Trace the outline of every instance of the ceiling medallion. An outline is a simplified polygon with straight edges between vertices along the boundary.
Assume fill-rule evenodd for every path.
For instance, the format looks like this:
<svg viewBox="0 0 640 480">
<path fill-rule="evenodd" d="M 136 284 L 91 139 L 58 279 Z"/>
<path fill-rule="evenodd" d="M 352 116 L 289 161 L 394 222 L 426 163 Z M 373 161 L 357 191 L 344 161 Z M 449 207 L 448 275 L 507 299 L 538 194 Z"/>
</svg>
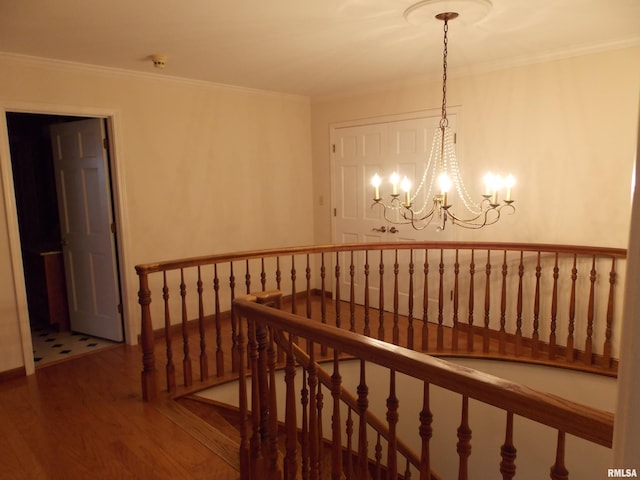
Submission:
<svg viewBox="0 0 640 480">
<path fill-rule="evenodd" d="M 424 25 L 432 22 L 437 15 L 446 12 L 457 12 L 460 18 L 459 21 L 462 25 L 469 25 L 477 23 L 485 17 L 492 8 L 492 4 L 490 0 L 423 0 L 407 8 L 404 13 L 404 17 L 407 22 L 416 25 Z"/>
</svg>

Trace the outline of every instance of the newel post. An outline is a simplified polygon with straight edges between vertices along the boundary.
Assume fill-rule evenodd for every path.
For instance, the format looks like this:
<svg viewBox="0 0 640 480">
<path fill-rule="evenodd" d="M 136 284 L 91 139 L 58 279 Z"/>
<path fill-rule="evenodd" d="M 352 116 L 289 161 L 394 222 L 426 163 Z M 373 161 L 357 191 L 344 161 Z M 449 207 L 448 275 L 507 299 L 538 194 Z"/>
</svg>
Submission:
<svg viewBox="0 0 640 480">
<path fill-rule="evenodd" d="M 138 293 L 141 310 L 141 343 L 143 355 L 142 359 L 143 365 L 143 369 L 141 373 L 142 395 L 144 401 L 154 401 L 157 397 L 157 373 L 155 365 L 153 328 L 150 309 L 151 297 L 151 293 L 148 284 L 148 277 L 147 273 L 137 270 L 139 278 L 140 288 Z"/>
</svg>

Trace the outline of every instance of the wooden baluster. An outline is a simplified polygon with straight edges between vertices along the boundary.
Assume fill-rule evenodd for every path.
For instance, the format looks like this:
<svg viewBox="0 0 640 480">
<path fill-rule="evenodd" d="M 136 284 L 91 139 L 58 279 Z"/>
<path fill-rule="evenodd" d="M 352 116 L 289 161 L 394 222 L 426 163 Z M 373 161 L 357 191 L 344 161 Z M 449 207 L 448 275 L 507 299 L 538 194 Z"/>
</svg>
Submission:
<svg viewBox="0 0 640 480">
<path fill-rule="evenodd" d="M 516 323 L 515 350 L 515 355 L 518 356 L 522 355 L 522 323 L 523 301 L 523 281 L 524 273 L 523 250 L 520 253 L 520 261 L 518 269 L 518 287 L 517 300 Z"/>
<path fill-rule="evenodd" d="M 437 337 L 437 350 L 442 352 L 443 346 L 443 341 L 444 331 L 443 326 L 444 290 L 444 274 L 445 268 L 443 258 L 443 248 L 440 251 L 439 276 L 439 283 L 438 306 L 438 314 Z"/>
<path fill-rule="evenodd" d="M 490 255 L 491 251 L 489 249 L 487 252 L 487 263 L 485 269 L 486 274 L 485 281 L 485 294 L 484 317 L 483 342 L 483 352 L 488 354 L 490 343 L 490 309 L 491 305 L 490 300 L 490 279 L 491 271 L 492 267 L 490 259 Z"/>
<path fill-rule="evenodd" d="M 326 305 L 326 277 L 325 256 L 323 251 L 321 254 L 321 266 L 320 270 L 321 282 L 321 296 L 320 300 L 321 316 L 321 323 L 325 324 L 327 323 L 326 312 L 327 314 Z M 323 343 L 321 346 L 321 352 L 322 356 L 327 355 L 327 346 Z"/>
<path fill-rule="evenodd" d="M 231 353 L 232 372 L 237 372 L 239 367 L 238 354 L 239 356 L 236 339 L 237 321 L 233 304 L 235 297 L 235 278 L 233 266 L 233 262 L 229 263 L 230 268 L 229 285 L 230 291 L 231 313 L 232 344 Z"/>
<path fill-rule="evenodd" d="M 387 469 L 386 478 L 397 479 L 397 439 L 396 430 L 399 417 L 398 413 L 399 401 L 396 394 L 395 370 L 390 370 L 390 381 L 389 396 L 386 403 L 387 407 L 387 412 L 386 416 L 388 424 L 389 436 L 387 450 Z"/>
<path fill-rule="evenodd" d="M 278 406 L 276 377 L 277 359 L 276 351 L 274 343 L 274 333 L 272 329 L 269 333 L 267 354 L 268 358 L 269 389 L 269 426 L 268 442 L 269 452 L 269 476 L 270 480 L 277 480 L 282 478 L 282 473 L 279 467 L 278 458 L 279 454 L 278 447 L 278 436 L 279 432 L 278 417 Z"/>
<path fill-rule="evenodd" d="M 251 374 L 251 427 L 252 431 L 249 443 L 250 444 L 251 478 L 258 478 L 264 471 L 264 458 L 262 454 L 261 431 L 261 391 L 259 383 L 260 371 L 258 360 L 258 343 L 256 337 L 256 325 L 255 321 L 251 319 L 247 319 L 248 355 Z"/>
<path fill-rule="evenodd" d="M 454 352 L 458 352 L 459 319 L 458 313 L 459 303 L 459 273 L 460 269 L 459 260 L 459 252 L 457 248 L 455 251 L 454 274 L 453 304 L 453 319 L 452 338 L 452 342 L 451 347 Z"/>
<path fill-rule="evenodd" d="M 468 410 L 468 396 L 462 396 L 462 414 L 461 423 L 457 431 L 458 441 L 457 446 L 457 450 L 459 457 L 459 469 L 458 480 L 468 480 L 468 459 L 471 454 L 471 442 L 472 432 L 469 427 Z"/>
<path fill-rule="evenodd" d="M 249 263 L 249 259 L 245 260 L 245 278 L 246 294 L 250 294 L 251 292 L 251 277 Z"/>
<path fill-rule="evenodd" d="M 189 336 L 188 327 L 187 304 L 186 305 L 187 288 L 184 279 L 184 270 L 181 268 L 181 281 L 180 285 L 181 305 L 182 316 L 181 317 L 181 322 L 183 341 L 183 377 L 184 375 L 183 383 L 186 387 L 192 385 L 192 366 L 190 356 Z"/>
<path fill-rule="evenodd" d="M 419 432 L 421 440 L 421 469 L 420 480 L 431 480 L 430 452 L 430 443 L 433 433 L 432 423 L 433 421 L 433 416 L 430 410 L 430 388 L 429 383 L 424 382 L 423 387 L 423 405 L 419 416 L 420 422 Z"/>
<path fill-rule="evenodd" d="M 503 480 L 511 480 L 515 477 L 516 469 L 515 460 L 517 451 L 513 443 L 513 412 L 507 412 L 505 439 L 504 443 L 501 447 L 501 454 L 502 460 L 500 464 L 500 472 L 502 475 Z"/>
<path fill-rule="evenodd" d="M 316 419 L 317 427 L 317 461 L 318 469 L 317 478 L 319 479 L 324 478 L 323 473 L 323 465 L 322 458 L 324 457 L 323 438 L 323 405 L 324 395 L 322 392 L 322 383 L 318 381 L 318 388 L 316 397 L 317 421 Z"/>
<path fill-rule="evenodd" d="M 340 480 L 342 476 L 342 445 L 340 400 L 342 388 L 342 378 L 339 371 L 339 355 L 338 351 L 334 349 L 333 368 L 333 372 L 331 378 L 331 392 L 333 399 L 332 430 L 332 472 L 331 476 L 332 480 Z"/>
<path fill-rule="evenodd" d="M 221 314 L 219 292 L 220 287 L 217 269 L 217 264 L 214 264 L 214 277 L 213 281 L 214 299 L 214 314 L 216 333 L 216 375 L 221 377 L 224 373 L 224 357 L 222 345 L 221 318 Z"/>
<path fill-rule="evenodd" d="M 259 393 L 259 417 L 260 437 L 263 447 L 268 440 L 269 422 L 269 402 L 267 352 L 267 331 L 265 326 L 260 323 L 254 323 L 255 335 L 257 346 L 258 385 Z"/>
<path fill-rule="evenodd" d="M 164 319 L 166 354 L 167 363 L 166 364 L 166 372 L 167 390 L 170 392 L 174 392 L 176 388 L 175 373 L 175 368 L 173 360 L 173 356 L 171 340 L 171 321 L 169 303 L 169 290 L 167 282 L 166 271 L 163 271 L 163 290 L 164 312 Z"/>
<path fill-rule="evenodd" d="M 317 389 L 318 385 L 317 368 L 315 361 L 315 352 L 314 342 L 310 342 L 309 357 L 308 379 L 309 397 L 309 462 L 310 480 L 319 480 L 319 455 L 318 432 L 317 401 Z"/>
<path fill-rule="evenodd" d="M 370 328 L 370 288 L 369 283 L 370 267 L 369 263 L 368 250 L 365 250 L 365 256 L 364 275 L 365 279 L 364 290 L 364 329 L 363 333 L 366 337 L 371 335 Z"/>
<path fill-rule="evenodd" d="M 261 287 L 261 291 L 266 291 L 266 285 L 267 277 L 265 269 L 265 264 L 264 257 L 262 257 L 261 260 L 261 272 L 260 277 Z"/>
<path fill-rule="evenodd" d="M 428 280 L 429 271 L 428 254 L 428 250 L 425 248 L 424 276 L 423 295 L 423 313 L 422 336 L 422 350 L 426 352 L 429 348 L 428 314 L 429 297 L 428 290 L 429 281 Z"/>
<path fill-rule="evenodd" d="M 297 413 L 296 414 L 297 407 L 295 386 L 296 366 L 295 358 L 293 354 L 293 336 L 289 335 L 289 347 L 286 352 L 285 379 L 286 391 L 285 414 L 285 428 L 286 432 L 285 449 L 286 450 L 283 464 L 284 472 L 284 478 L 287 480 L 294 480 L 297 476 L 297 442 L 298 436 Z"/>
<path fill-rule="evenodd" d="M 616 281 L 615 258 L 612 258 L 611 270 L 609 276 L 609 290 L 607 306 L 605 340 L 603 350 L 603 361 L 602 366 L 606 369 L 611 368 L 611 357 L 612 345 L 611 341 L 614 310 L 614 289 Z"/>
<path fill-rule="evenodd" d="M 335 323 L 336 327 L 340 328 L 341 322 L 341 317 L 340 286 L 341 275 L 340 262 L 340 254 L 336 252 L 335 277 L 336 280 L 335 285 Z"/>
<path fill-rule="evenodd" d="M 350 281 L 350 301 L 349 305 L 350 309 L 350 331 L 355 333 L 355 276 L 356 270 L 354 260 L 354 254 L 353 249 L 350 253 L 350 265 L 349 269 Z"/>
<path fill-rule="evenodd" d="M 385 337 L 384 320 L 384 273 L 383 250 L 380 250 L 379 278 L 379 320 L 378 335 L 378 339 L 384 341 Z"/>
<path fill-rule="evenodd" d="M 558 431 L 557 445 L 556 452 L 556 457 L 554 465 L 550 468 L 550 478 L 553 480 L 569 480 L 569 473 L 565 466 L 564 462 L 565 448 L 565 433 L 561 431 Z"/>
<path fill-rule="evenodd" d="M 504 252 L 502 268 L 501 302 L 500 324 L 499 347 L 499 354 L 506 354 L 506 317 L 507 295 L 507 276 L 508 272 L 507 259 L 507 251 L 505 250 Z"/>
<path fill-rule="evenodd" d="M 467 351 L 471 353 L 474 349 L 474 333 L 473 328 L 474 318 L 473 314 L 474 306 L 474 298 L 475 294 L 474 289 L 475 261 L 474 263 L 474 251 L 472 248 L 471 252 L 471 256 L 469 270 L 470 277 L 469 278 L 469 297 L 468 320 L 467 343 Z"/>
<path fill-rule="evenodd" d="M 539 343 L 539 323 L 540 301 L 540 289 L 541 267 L 540 259 L 542 254 L 538 250 L 537 257 L 537 261 L 535 277 L 536 277 L 536 283 L 534 297 L 533 325 L 532 342 L 532 358 L 537 358 L 539 353 L 540 344 Z"/>
<path fill-rule="evenodd" d="M 381 436 L 378 432 L 375 448 L 375 469 L 374 480 L 381 480 L 382 474 L 382 451 Z"/>
<path fill-rule="evenodd" d="M 239 353 L 239 375 L 238 379 L 239 391 L 239 399 L 240 421 L 239 427 L 240 439 L 240 479 L 247 480 L 251 478 L 250 463 L 250 451 L 248 433 L 248 405 L 244 359 L 247 352 L 246 344 L 246 340 L 242 326 L 244 322 L 240 321 L 238 328 L 237 341 Z"/>
<path fill-rule="evenodd" d="M 205 327 L 204 302 L 203 299 L 203 282 L 201 276 L 201 267 L 198 265 L 198 278 L 197 282 L 198 302 L 199 312 L 198 321 L 200 340 L 200 354 L 199 358 L 200 364 L 200 380 L 203 381 L 208 378 L 208 356 L 206 350 Z"/>
<path fill-rule="evenodd" d="M 276 258 L 276 270 L 275 274 L 276 278 L 276 289 L 280 291 L 281 289 L 281 273 L 280 262 L 280 258 L 278 255 Z"/>
<path fill-rule="evenodd" d="M 301 409 L 302 413 L 301 426 L 301 439 L 300 443 L 301 451 L 301 475 L 304 480 L 309 479 L 310 468 L 309 459 L 309 425 L 308 408 L 309 404 L 308 375 L 306 369 L 303 369 L 302 382 L 302 388 L 300 393 L 301 397 Z"/>
<path fill-rule="evenodd" d="M 291 276 L 291 313 L 297 314 L 297 306 L 296 283 L 296 276 L 295 257 L 293 254 L 291 257 L 291 272 L 290 270 Z"/>
<path fill-rule="evenodd" d="M 403 480 L 411 480 L 411 469 L 409 460 L 407 457 L 405 464 L 405 468 Z"/>
<path fill-rule="evenodd" d="M 281 278 L 280 257 L 276 255 L 276 269 L 275 271 L 276 289 L 281 292 Z M 283 362 L 284 352 L 283 350 L 279 345 L 277 348 L 277 356 L 278 362 Z"/>
<path fill-rule="evenodd" d="M 353 454 L 353 428 L 352 409 L 348 408 L 346 424 L 347 450 L 346 448 L 347 458 L 345 467 L 346 475 L 346 479 L 354 479 Z"/>
<path fill-rule="evenodd" d="M 408 316 L 407 339 L 407 348 L 414 350 L 414 328 L 413 324 L 414 318 L 413 312 L 414 306 L 414 270 L 413 255 L 413 251 L 411 248 L 410 252 L 409 273 L 409 281 L 408 304 Z"/>
<path fill-rule="evenodd" d="M 306 266 L 305 270 L 306 284 L 306 317 L 310 319 L 312 318 L 312 312 L 311 289 L 311 278 L 310 257 L 308 253 L 306 256 Z"/>
<path fill-rule="evenodd" d="M 595 312 L 594 303 L 595 305 L 595 285 L 597 276 L 596 267 L 596 258 L 594 254 L 592 261 L 592 267 L 590 273 L 590 288 L 588 304 L 587 321 L 587 336 L 585 342 L 585 347 L 584 360 L 585 364 L 590 365 L 592 364 L 592 346 L 593 342 L 592 338 L 593 332 L 593 324 Z"/>
<path fill-rule="evenodd" d="M 396 248 L 395 252 L 394 273 L 394 284 L 393 307 L 393 320 L 392 341 L 394 345 L 399 345 L 399 268 L 398 255 L 398 251 Z"/>
<path fill-rule="evenodd" d="M 574 361 L 574 338 L 575 318 L 576 290 L 577 270 L 576 266 L 577 260 L 577 255 L 574 253 L 573 260 L 573 264 L 571 272 L 571 287 L 569 309 L 569 315 L 568 334 L 566 350 L 566 359 L 569 363 Z"/>
<path fill-rule="evenodd" d="M 553 279 L 552 296 L 551 315 L 549 349 L 548 353 L 550 361 L 551 360 L 555 359 L 556 353 L 556 339 L 557 317 L 558 286 L 559 269 L 558 264 L 558 252 L 555 253 L 555 262 L 553 270 Z"/>
<path fill-rule="evenodd" d="M 138 272 L 139 278 L 139 290 L 138 295 L 141 308 L 141 340 L 143 356 L 142 360 L 143 364 L 143 369 L 141 373 L 141 378 L 142 396 L 145 401 L 152 401 L 156 399 L 158 394 L 157 385 L 157 372 L 155 366 L 155 359 L 154 348 L 155 344 L 151 314 L 150 310 L 151 296 L 151 292 L 148 285 L 148 274 Z"/>
<path fill-rule="evenodd" d="M 358 478 L 366 479 L 368 475 L 368 456 L 367 433 L 367 426 L 366 415 L 368 407 L 368 387 L 366 383 L 365 363 L 362 359 L 360 362 L 360 382 L 357 388 L 357 402 L 359 418 L 358 447 L 358 463 L 357 472 Z"/>
</svg>

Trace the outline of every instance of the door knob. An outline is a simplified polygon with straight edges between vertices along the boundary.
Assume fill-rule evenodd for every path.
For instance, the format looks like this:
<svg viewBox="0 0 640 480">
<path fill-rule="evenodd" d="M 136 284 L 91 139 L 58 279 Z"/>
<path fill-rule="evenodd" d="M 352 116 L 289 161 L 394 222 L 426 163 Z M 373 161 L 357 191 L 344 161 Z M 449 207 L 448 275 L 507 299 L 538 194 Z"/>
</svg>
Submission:
<svg viewBox="0 0 640 480">
<path fill-rule="evenodd" d="M 371 230 L 379 232 L 384 233 L 387 231 L 386 226 L 382 226 L 379 228 L 374 228 Z"/>
<path fill-rule="evenodd" d="M 389 230 L 389 232 L 394 234 L 399 232 L 399 231 L 396 227 L 392 226 Z"/>
</svg>

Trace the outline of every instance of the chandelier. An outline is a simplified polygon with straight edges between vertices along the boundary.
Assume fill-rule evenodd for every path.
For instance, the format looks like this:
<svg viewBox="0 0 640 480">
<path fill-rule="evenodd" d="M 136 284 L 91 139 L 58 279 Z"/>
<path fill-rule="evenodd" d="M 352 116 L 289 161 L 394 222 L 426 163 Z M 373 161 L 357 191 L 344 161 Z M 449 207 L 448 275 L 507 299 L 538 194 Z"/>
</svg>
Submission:
<svg viewBox="0 0 640 480">
<path fill-rule="evenodd" d="M 405 176 L 402 180 L 396 171 L 390 176 L 391 192 L 389 200 L 385 202 L 380 196 L 381 178 L 376 172 L 371 181 L 374 191 L 372 208 L 382 208 L 385 220 L 394 224 L 410 224 L 415 230 L 422 230 L 433 223 L 439 230 L 443 230 L 447 223 L 470 229 L 478 229 L 498 222 L 504 207 L 511 213 L 515 212 L 512 196 L 512 190 L 515 183 L 514 177 L 510 174 L 505 177 L 489 173 L 484 176 L 484 193 L 475 201 L 468 192 L 463 182 L 454 147 L 455 139 L 447 117 L 446 99 L 447 87 L 448 22 L 459 16 L 457 12 L 438 13 L 435 18 L 444 22 L 443 77 L 441 119 L 433 139 L 430 152 L 423 175 L 414 189 L 410 179 Z M 463 208 L 463 213 L 455 212 L 450 197 L 455 197 L 459 200 L 454 208 Z M 424 203 L 416 205 L 416 201 L 424 190 Z"/>
</svg>

